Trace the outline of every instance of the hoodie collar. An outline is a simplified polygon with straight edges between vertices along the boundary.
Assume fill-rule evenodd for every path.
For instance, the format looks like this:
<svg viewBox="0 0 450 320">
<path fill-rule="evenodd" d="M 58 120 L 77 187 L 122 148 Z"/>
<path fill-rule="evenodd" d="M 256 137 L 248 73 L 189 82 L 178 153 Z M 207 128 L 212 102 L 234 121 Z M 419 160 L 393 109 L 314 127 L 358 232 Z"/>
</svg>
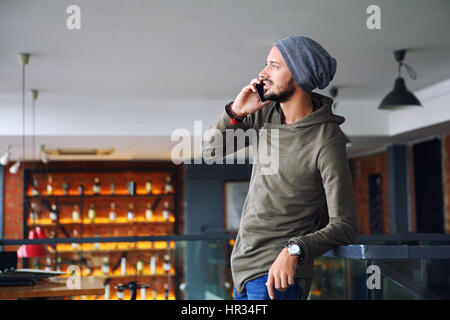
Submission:
<svg viewBox="0 0 450 320">
<path fill-rule="evenodd" d="M 345 121 L 344 117 L 333 114 L 331 108 L 333 103 L 333 99 L 329 97 L 322 95 L 318 93 L 312 92 L 311 94 L 311 98 L 313 105 L 313 112 L 289 125 L 283 124 L 284 127 L 302 128 L 327 122 L 334 122 L 340 125 Z M 277 108 L 280 115 L 281 122 L 284 118 L 284 115 L 280 105 L 277 102 Z"/>
</svg>

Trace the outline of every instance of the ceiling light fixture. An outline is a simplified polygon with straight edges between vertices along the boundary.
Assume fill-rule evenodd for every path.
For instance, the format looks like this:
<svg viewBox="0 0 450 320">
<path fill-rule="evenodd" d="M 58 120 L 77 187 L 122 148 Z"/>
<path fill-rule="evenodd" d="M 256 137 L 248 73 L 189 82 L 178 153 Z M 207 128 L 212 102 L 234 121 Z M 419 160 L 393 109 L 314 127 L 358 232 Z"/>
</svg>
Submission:
<svg viewBox="0 0 450 320">
<path fill-rule="evenodd" d="M 405 67 L 409 74 L 412 79 L 416 79 L 417 76 L 414 70 L 408 65 L 403 62 L 406 53 L 405 49 L 394 51 L 394 56 L 395 60 L 399 63 L 398 70 L 398 76 L 395 82 L 393 90 L 384 97 L 379 106 L 378 109 L 385 110 L 396 110 L 403 109 L 411 107 L 422 107 L 420 102 L 413 93 L 408 90 L 406 86 L 404 78 L 401 77 L 401 67 Z"/>
<path fill-rule="evenodd" d="M 0 163 L 2 166 L 6 166 L 9 162 L 9 158 L 10 160 L 11 153 L 10 148 L 11 150 L 11 145 L 8 145 L 8 149 L 7 150 L 2 156 L 0 159 Z"/>
</svg>

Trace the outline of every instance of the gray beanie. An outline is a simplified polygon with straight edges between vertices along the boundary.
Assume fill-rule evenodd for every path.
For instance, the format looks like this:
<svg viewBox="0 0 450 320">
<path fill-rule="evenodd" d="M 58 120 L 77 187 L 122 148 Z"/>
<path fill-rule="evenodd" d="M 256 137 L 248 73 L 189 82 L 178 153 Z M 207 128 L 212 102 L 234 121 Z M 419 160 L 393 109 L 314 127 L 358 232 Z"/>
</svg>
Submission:
<svg viewBox="0 0 450 320">
<path fill-rule="evenodd" d="M 309 94 L 316 88 L 322 89 L 326 87 L 333 78 L 336 71 L 336 60 L 328 54 L 328 52 L 319 44 L 313 40 L 306 37 L 299 36 L 297 37 L 287 37 L 276 42 L 275 45 L 280 51 L 295 81 L 300 88 Z"/>
</svg>

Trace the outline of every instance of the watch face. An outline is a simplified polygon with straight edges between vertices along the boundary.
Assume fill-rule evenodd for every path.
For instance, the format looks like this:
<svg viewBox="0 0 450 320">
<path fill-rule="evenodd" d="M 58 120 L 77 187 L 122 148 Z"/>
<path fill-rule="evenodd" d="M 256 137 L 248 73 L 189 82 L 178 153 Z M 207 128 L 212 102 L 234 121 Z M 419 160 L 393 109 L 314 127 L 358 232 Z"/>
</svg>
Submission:
<svg viewBox="0 0 450 320">
<path fill-rule="evenodd" d="M 295 255 L 299 254 L 300 250 L 299 246 L 297 244 L 293 244 L 289 246 L 288 250 L 291 255 Z"/>
</svg>

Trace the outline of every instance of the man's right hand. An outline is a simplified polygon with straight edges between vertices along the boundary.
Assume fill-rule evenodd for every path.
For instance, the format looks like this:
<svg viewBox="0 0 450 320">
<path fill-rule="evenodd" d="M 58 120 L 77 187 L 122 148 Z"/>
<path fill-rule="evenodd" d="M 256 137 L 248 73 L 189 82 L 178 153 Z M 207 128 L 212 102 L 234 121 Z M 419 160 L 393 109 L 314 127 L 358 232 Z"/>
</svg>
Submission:
<svg viewBox="0 0 450 320">
<path fill-rule="evenodd" d="M 249 114 L 251 114 L 263 108 L 264 104 L 260 100 L 256 89 L 254 85 L 257 83 L 261 83 L 261 80 L 256 78 L 252 80 L 250 84 L 244 87 L 235 99 L 232 106 L 232 111 L 236 116 L 240 117 L 244 117 Z"/>
</svg>

